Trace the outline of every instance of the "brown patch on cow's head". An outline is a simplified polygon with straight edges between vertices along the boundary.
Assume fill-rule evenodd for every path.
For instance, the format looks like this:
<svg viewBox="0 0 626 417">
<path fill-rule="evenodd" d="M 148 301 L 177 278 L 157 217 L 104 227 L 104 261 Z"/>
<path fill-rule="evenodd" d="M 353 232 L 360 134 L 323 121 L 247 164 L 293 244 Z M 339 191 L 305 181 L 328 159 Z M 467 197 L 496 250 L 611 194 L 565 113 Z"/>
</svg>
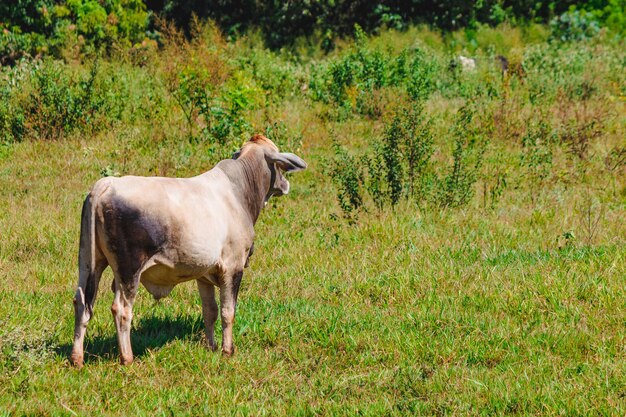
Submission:
<svg viewBox="0 0 626 417">
<path fill-rule="evenodd" d="M 268 150 L 271 152 L 278 152 L 278 147 L 269 139 L 265 136 L 261 134 L 255 134 L 243 145 L 241 149 L 233 154 L 233 159 L 237 159 L 241 156 L 245 154 L 250 150 L 259 146 L 265 149 L 264 153 Z"/>
<path fill-rule="evenodd" d="M 276 151 L 278 151 L 278 147 L 274 144 L 274 142 L 269 139 L 265 136 L 261 134 L 255 134 L 250 138 L 249 142 L 258 144 L 264 146 L 268 146 L 275 150 Z"/>
</svg>

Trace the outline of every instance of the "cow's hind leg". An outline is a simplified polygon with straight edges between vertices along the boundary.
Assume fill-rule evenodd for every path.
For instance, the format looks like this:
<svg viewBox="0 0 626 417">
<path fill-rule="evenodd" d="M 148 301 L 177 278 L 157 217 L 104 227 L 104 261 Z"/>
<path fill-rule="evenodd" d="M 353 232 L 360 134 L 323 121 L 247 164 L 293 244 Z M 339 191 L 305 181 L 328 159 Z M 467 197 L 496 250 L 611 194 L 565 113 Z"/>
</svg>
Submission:
<svg viewBox="0 0 626 417">
<path fill-rule="evenodd" d="M 126 365 L 131 364 L 133 360 L 133 356 L 130 337 L 130 333 L 133 314 L 133 307 L 139 283 L 139 279 L 132 279 L 132 282 L 125 282 L 116 272 L 114 284 L 114 299 L 111 310 L 116 326 L 120 356 L 120 361 L 122 365 Z"/>
<path fill-rule="evenodd" d="M 214 328 L 216 320 L 218 316 L 218 307 L 215 298 L 215 290 L 214 285 L 203 280 L 199 279 L 197 283 L 202 303 L 202 310 L 205 327 L 206 338 L 208 346 L 214 351 L 217 350 L 217 346 L 214 335 Z"/>
<path fill-rule="evenodd" d="M 105 259 L 102 256 L 95 264 L 94 269 L 79 267 L 79 284 L 73 301 L 75 313 L 75 325 L 73 346 L 70 358 L 72 364 L 80 368 L 83 364 L 84 358 L 84 341 L 87 325 L 93 314 L 93 309 L 101 276 L 104 270 L 108 265 Z"/>
<path fill-rule="evenodd" d="M 222 326 L 223 331 L 222 338 L 222 353 L 229 356 L 234 354 L 235 350 L 233 342 L 233 327 L 238 293 L 243 273 L 244 272 L 241 269 L 233 274 L 225 274 L 220 281 L 220 302 Z"/>
</svg>

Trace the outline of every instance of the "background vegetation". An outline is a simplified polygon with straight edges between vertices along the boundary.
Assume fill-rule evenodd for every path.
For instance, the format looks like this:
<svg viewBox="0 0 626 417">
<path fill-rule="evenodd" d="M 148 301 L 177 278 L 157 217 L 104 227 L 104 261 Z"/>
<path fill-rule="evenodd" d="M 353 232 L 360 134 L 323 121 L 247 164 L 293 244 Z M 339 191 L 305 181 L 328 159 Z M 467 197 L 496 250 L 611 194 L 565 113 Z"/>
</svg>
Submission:
<svg viewBox="0 0 626 417">
<path fill-rule="evenodd" d="M 240 5 L 214 22 L 183 16 L 203 15 L 194 3 L 88 2 L 50 2 L 42 1 L 0 7 L 4 27 L 0 95 L 0 317 L 0 415 L 196 415 L 200 414 L 325 415 L 623 415 L 626 410 L 626 296 L 623 285 L 626 274 L 626 49 L 619 24 L 624 6 L 617 2 L 523 4 L 502 2 L 458 3 L 460 22 L 424 3 L 385 3 L 372 12 L 364 2 L 290 3 L 273 14 L 267 4 Z M 80 210 L 84 194 L 99 177 L 113 174 L 193 176 L 233 153 L 253 132 L 263 132 L 285 150 L 300 154 L 310 168 L 291 177 L 292 193 L 270 203 L 257 224 L 256 251 L 243 282 L 235 328 L 236 356 L 228 360 L 203 348 L 201 308 L 194 284 L 179 285 L 169 297 L 156 304 L 142 288 L 136 306 L 132 337 L 137 363 L 125 368 L 118 365 L 114 325 L 109 313 L 111 273 L 106 271 L 86 340 L 87 364 L 80 372 L 69 366 Z M 310 27 L 298 20 L 308 15 L 294 6 L 316 10 Z M 476 69 L 465 70 L 458 55 L 474 57 Z M 155 11 L 184 25 L 156 18 Z M 213 18 L 224 2 L 204 14 Z"/>
</svg>

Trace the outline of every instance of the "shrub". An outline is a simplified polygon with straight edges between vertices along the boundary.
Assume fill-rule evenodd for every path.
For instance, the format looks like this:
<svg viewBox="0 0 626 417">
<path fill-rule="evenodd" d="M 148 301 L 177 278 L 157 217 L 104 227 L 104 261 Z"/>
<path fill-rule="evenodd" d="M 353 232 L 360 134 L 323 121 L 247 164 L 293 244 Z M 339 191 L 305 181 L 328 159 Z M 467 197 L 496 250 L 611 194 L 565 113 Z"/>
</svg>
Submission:
<svg viewBox="0 0 626 417">
<path fill-rule="evenodd" d="M 237 65 L 239 69 L 249 75 L 253 81 L 263 92 L 268 103 L 274 103 L 285 98 L 293 95 L 299 91 L 300 86 L 297 79 L 298 67 L 280 57 L 272 52 L 257 46 L 248 48 L 237 57 Z"/>
<path fill-rule="evenodd" d="M 555 39 L 566 42 L 573 41 L 579 41 L 588 39 L 598 34 L 600 27 L 594 16 L 590 13 L 579 10 L 570 10 L 551 20 L 550 25 L 553 39 Z"/>
<path fill-rule="evenodd" d="M 158 115 L 162 100 L 161 92 L 148 75 L 135 68 L 111 64 L 97 60 L 89 64 L 87 68 L 80 66 L 71 67 L 50 58 L 40 62 L 25 62 L 13 68 L 5 69 L 0 80 L 0 134 L 9 142 L 19 141 L 26 138 L 54 140 L 63 138 L 77 129 L 87 133 L 92 133 L 119 121 L 133 122 L 138 119 L 149 117 L 153 119 Z"/>
<path fill-rule="evenodd" d="M 244 117 L 243 112 L 256 107 L 256 97 L 262 96 L 259 89 L 241 72 L 237 72 L 224 87 L 219 96 L 215 96 L 207 105 L 200 106 L 200 114 L 203 118 L 206 125 L 204 131 L 210 137 L 222 144 L 226 143 L 242 136 L 242 135 L 251 133 L 251 126 Z"/>
<path fill-rule="evenodd" d="M 424 52 L 418 48 L 412 50 L 413 56 L 408 69 L 408 77 L 406 83 L 406 90 L 410 97 L 415 100 L 424 100 L 428 98 L 435 88 L 435 80 L 436 74 L 440 71 L 434 60 L 428 60 Z"/>
<path fill-rule="evenodd" d="M 35 137 L 43 139 L 60 139 L 80 125 L 86 125 L 99 104 L 94 98 L 93 87 L 97 70 L 95 64 L 88 78 L 77 80 L 60 65 L 51 60 L 35 68 L 32 75 L 32 82 L 33 90 L 29 95 L 27 111 L 27 126 L 33 130 Z"/>
<path fill-rule="evenodd" d="M 422 103 L 415 102 L 408 106 L 400 109 L 386 127 L 382 142 L 378 149 L 382 152 L 383 166 L 387 189 L 387 200 L 393 205 L 397 204 L 403 195 L 418 200 L 423 197 L 424 183 L 430 159 L 434 150 L 433 146 L 432 121 L 424 116 Z"/>
<path fill-rule="evenodd" d="M 459 110 L 452 132 L 454 138 L 453 163 L 445 177 L 441 181 L 435 197 L 440 206 L 446 208 L 453 208 L 465 205 L 469 202 L 474 193 L 474 185 L 478 178 L 487 142 L 479 129 L 472 125 L 475 111 L 466 105 Z"/>
<path fill-rule="evenodd" d="M 604 130 L 604 121 L 606 117 L 602 108 L 596 107 L 592 108 L 584 103 L 568 103 L 564 100 L 562 101 L 568 104 L 561 106 L 560 116 L 561 122 L 557 133 L 561 143 L 565 145 L 569 154 L 576 157 L 580 160 L 586 160 L 592 142 L 603 134 Z"/>
<path fill-rule="evenodd" d="M 22 58 L 31 58 L 41 54 L 47 49 L 45 36 L 41 34 L 31 33 L 22 34 L 13 32 L 8 30 L 3 30 L 1 23 L 0 26 L 0 66 L 15 66 Z"/>
<path fill-rule="evenodd" d="M 335 140 L 333 140 L 334 159 L 330 171 L 330 175 L 338 188 L 337 195 L 339 204 L 346 218 L 353 220 L 356 212 L 362 207 L 363 203 L 362 191 L 363 187 L 363 175 L 361 167 L 356 158 L 351 155 Z"/>
<path fill-rule="evenodd" d="M 409 199 L 418 202 L 425 198 L 425 187 L 429 172 L 429 163 L 433 150 L 432 122 L 424 114 L 422 103 L 415 102 L 398 110 L 391 121 L 387 123 L 381 140 L 377 141 L 359 158 L 352 157 L 335 142 L 335 158 L 331 175 L 339 186 L 338 200 L 346 216 L 352 216 L 364 204 L 362 191 L 366 190 L 375 207 L 380 211 L 386 205 L 395 206 L 403 199 Z"/>
<path fill-rule="evenodd" d="M 380 97 L 380 91 L 386 87 L 401 87 L 413 100 L 426 100 L 435 88 L 435 77 L 438 67 L 433 59 L 428 59 L 424 51 L 418 48 L 411 48 L 403 50 L 396 56 L 373 49 L 368 46 L 366 36 L 360 27 L 356 25 L 355 32 L 355 42 L 353 47 L 347 54 L 324 65 L 320 65 L 313 68 L 309 85 L 310 97 L 316 100 L 331 104 L 354 113 L 371 116 L 378 116 L 382 115 L 371 102 L 371 97 Z"/>
<path fill-rule="evenodd" d="M 545 182 L 552 172 L 553 156 L 553 144 L 555 140 L 555 136 L 547 122 L 541 121 L 535 125 L 531 125 L 528 131 L 522 140 L 522 152 L 520 156 L 520 164 L 525 170 L 525 176 L 528 186 L 531 200 L 534 204 Z"/>
</svg>

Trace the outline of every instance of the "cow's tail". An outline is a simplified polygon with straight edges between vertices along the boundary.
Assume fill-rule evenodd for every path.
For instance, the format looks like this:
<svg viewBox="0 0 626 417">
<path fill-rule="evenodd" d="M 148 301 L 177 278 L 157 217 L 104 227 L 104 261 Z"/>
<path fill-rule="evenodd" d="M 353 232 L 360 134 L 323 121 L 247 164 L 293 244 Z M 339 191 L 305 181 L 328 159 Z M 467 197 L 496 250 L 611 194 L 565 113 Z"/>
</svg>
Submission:
<svg viewBox="0 0 626 417">
<path fill-rule="evenodd" d="M 96 218 L 95 210 L 97 197 L 95 192 L 97 185 L 87 196 L 83 204 L 81 219 L 80 241 L 78 265 L 79 269 L 79 274 L 78 287 L 76 292 L 75 303 L 83 307 L 84 319 L 89 320 L 93 313 L 93 307 L 98 287 L 100 276 L 102 273 L 102 265 L 97 265 L 98 260 L 102 261 L 103 256 L 97 256 L 100 252 L 97 247 L 95 222 Z"/>
<path fill-rule="evenodd" d="M 83 345 L 87 324 L 91 317 L 93 312 L 93 303 L 96 289 L 95 280 L 95 222 L 93 198 L 93 190 L 86 198 L 83 204 L 81 218 L 80 241 L 78 263 L 79 274 L 78 285 L 73 302 L 74 303 L 75 317 L 74 342 L 70 359 L 75 366 L 82 367 L 84 354 Z"/>
<path fill-rule="evenodd" d="M 87 324 L 93 314 L 93 308 L 101 275 L 107 264 L 105 259 L 97 245 L 96 232 L 96 210 L 98 195 L 95 191 L 99 188 L 97 183 L 85 199 L 82 209 L 78 266 L 79 271 L 78 286 L 74 298 L 75 320 L 74 343 L 71 359 L 74 364 L 80 367 L 83 362 L 83 343 Z"/>
</svg>

